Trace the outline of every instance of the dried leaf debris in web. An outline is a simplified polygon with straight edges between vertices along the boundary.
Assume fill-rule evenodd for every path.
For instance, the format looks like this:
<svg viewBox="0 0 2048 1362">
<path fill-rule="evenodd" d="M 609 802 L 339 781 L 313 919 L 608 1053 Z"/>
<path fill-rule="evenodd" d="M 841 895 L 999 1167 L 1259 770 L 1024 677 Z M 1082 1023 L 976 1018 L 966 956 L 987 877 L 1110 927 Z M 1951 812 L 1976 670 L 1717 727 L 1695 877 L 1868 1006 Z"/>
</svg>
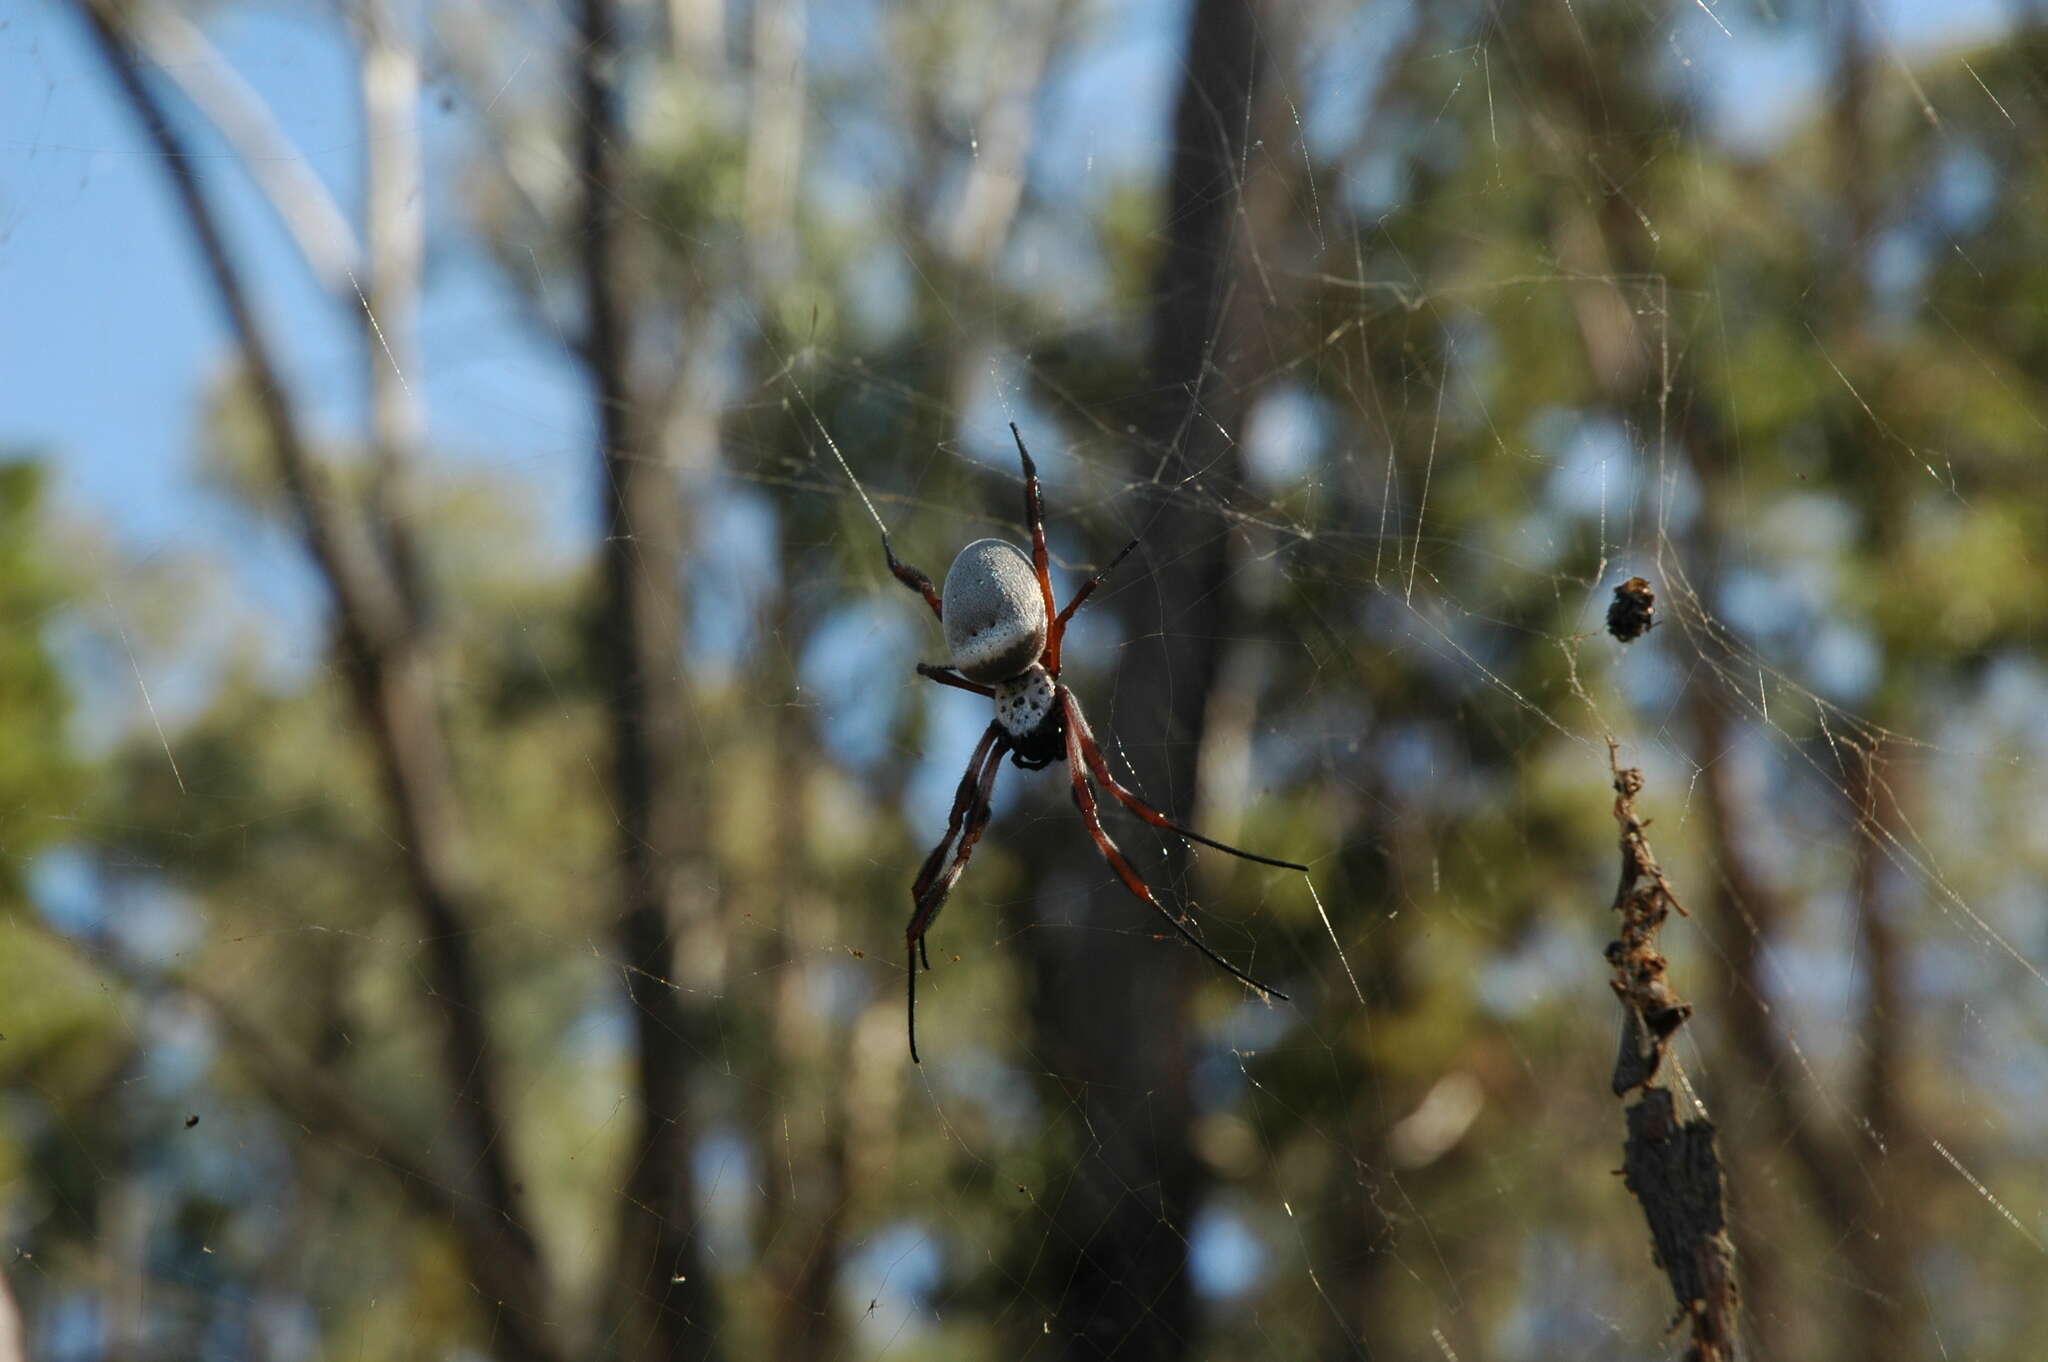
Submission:
<svg viewBox="0 0 2048 1362">
<path fill-rule="evenodd" d="M 1614 815 L 1620 827 L 1620 877 L 1614 906 L 1621 919 L 1620 935 L 1605 948 L 1614 973 L 1611 985 L 1625 1012 L 1612 1084 L 1616 1096 L 1629 1100 L 1623 1170 L 1626 1185 L 1642 1206 L 1653 1238 L 1654 1260 L 1669 1279 L 1680 1309 L 1676 1323 L 1690 1322 L 1692 1339 L 1685 1362 L 1730 1362 L 1734 1358 L 1737 1296 L 1733 1275 L 1733 1248 L 1727 1232 L 1723 1176 L 1713 1125 L 1703 1114 L 1682 1120 L 1673 1092 L 1657 1083 L 1671 1042 L 1693 1011 L 1668 983 L 1666 960 L 1656 948 L 1656 936 L 1671 911 L 1686 912 L 1650 848 L 1634 802 L 1644 785 L 1640 770 L 1618 765 L 1616 743 L 1608 741 L 1615 796 Z"/>
</svg>

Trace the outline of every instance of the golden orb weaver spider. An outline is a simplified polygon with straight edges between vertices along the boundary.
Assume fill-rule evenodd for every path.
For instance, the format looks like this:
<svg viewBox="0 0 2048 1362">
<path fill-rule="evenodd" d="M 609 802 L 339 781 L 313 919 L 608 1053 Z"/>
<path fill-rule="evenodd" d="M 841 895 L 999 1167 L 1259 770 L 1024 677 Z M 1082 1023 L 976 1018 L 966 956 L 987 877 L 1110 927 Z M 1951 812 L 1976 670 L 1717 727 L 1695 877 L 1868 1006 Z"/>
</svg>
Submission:
<svg viewBox="0 0 2048 1362">
<path fill-rule="evenodd" d="M 897 560 L 885 531 L 882 543 L 890 572 L 907 587 L 921 595 L 941 624 L 950 654 L 949 665 L 917 664 L 918 675 L 992 699 L 997 713 L 974 749 L 953 801 L 945 835 L 927 857 L 912 887 L 913 913 L 907 925 L 909 1046 L 913 1062 L 919 1062 L 915 1022 L 916 979 L 920 966 L 930 969 L 926 936 L 992 815 L 991 799 L 999 766 L 1007 754 L 1020 769 L 1038 770 L 1065 758 L 1074 800 L 1094 844 L 1131 894 L 1158 912 L 1204 958 L 1268 999 L 1288 997 L 1232 965 L 1198 938 L 1183 919 L 1163 905 L 1105 831 L 1090 778 L 1145 822 L 1248 861 L 1305 872 L 1307 866 L 1234 848 L 1175 823 L 1116 780 L 1072 692 L 1059 681 L 1063 635 L 1073 615 L 1137 543 L 1129 543 L 1055 614 L 1037 471 L 1016 424 L 1011 424 L 1023 471 L 1026 522 L 1033 542 L 1030 557 L 1006 541 L 982 538 L 962 548 L 947 574 L 942 595 L 928 575 Z"/>
</svg>

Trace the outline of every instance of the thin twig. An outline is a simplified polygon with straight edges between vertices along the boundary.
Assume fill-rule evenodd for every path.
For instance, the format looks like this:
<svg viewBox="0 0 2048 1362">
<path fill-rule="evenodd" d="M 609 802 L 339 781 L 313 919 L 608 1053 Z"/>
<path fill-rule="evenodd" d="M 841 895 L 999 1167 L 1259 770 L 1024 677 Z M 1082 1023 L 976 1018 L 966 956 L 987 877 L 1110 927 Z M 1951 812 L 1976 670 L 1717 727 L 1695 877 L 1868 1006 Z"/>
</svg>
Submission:
<svg viewBox="0 0 2048 1362">
<path fill-rule="evenodd" d="M 369 503 L 410 628 L 416 628 L 424 589 L 411 530 L 412 499 L 407 488 L 426 436 L 426 412 L 421 386 L 417 324 L 425 234 L 425 192 L 418 113 L 421 76 L 418 56 L 391 0 L 362 0 L 363 55 L 361 80 L 366 134 L 366 235 L 368 251 L 362 283 L 351 302 L 359 304 L 366 341 L 372 413 L 372 478 Z"/>
<path fill-rule="evenodd" d="M 1613 907 L 1621 919 L 1620 935 L 1605 948 L 1614 976 L 1610 985 L 1625 1011 L 1612 1085 L 1615 1095 L 1629 1100 L 1623 1170 L 1627 1185 L 1642 1206 L 1652 1234 L 1655 1259 L 1668 1278 L 1677 1300 L 1680 1321 L 1690 1323 L 1692 1338 L 1685 1362 L 1732 1362 L 1736 1355 L 1737 1294 L 1733 1273 L 1733 1247 L 1727 1231 L 1723 1175 L 1713 1124 L 1700 1112 L 1682 1120 L 1672 1091 L 1657 1081 L 1671 1042 L 1693 1012 L 1666 979 L 1667 961 L 1656 949 L 1656 937 L 1671 911 L 1686 912 L 1650 848 L 1634 801 L 1644 786 L 1640 770 L 1619 766 L 1617 743 L 1607 739 L 1615 794 L 1614 816 L 1620 827 L 1620 876 Z"/>
</svg>

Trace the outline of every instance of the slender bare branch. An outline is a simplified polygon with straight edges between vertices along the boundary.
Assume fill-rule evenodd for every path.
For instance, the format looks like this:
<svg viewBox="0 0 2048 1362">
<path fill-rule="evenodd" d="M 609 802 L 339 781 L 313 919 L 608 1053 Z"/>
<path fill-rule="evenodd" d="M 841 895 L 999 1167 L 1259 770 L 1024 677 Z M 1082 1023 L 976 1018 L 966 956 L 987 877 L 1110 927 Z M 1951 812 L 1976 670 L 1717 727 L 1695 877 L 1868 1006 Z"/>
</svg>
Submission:
<svg viewBox="0 0 2048 1362">
<path fill-rule="evenodd" d="M 805 116 L 805 7 L 802 0 L 755 0 L 749 129 L 744 192 L 746 232 L 755 268 L 768 281 L 785 279 L 797 265 L 795 218 L 801 170 Z"/>
<path fill-rule="evenodd" d="M 356 299 L 366 332 L 372 412 L 373 481 L 371 495 L 375 521 L 410 616 L 417 618 L 422 585 L 411 533 L 409 479 L 425 440 L 426 423 L 416 331 L 425 231 L 425 198 L 418 116 L 421 77 L 417 53 L 391 0 L 362 0 L 363 53 L 362 82 L 365 122 L 367 262 Z"/>
<path fill-rule="evenodd" d="M 128 15 L 130 37 L 214 126 L 278 216 L 322 287 L 338 299 L 353 296 L 352 276 L 361 270 L 365 251 L 345 213 L 298 148 L 286 136 L 260 95 L 247 84 L 197 25 L 167 4 L 134 5 Z"/>
<path fill-rule="evenodd" d="M 975 152 L 964 178 L 946 242 L 948 250 L 969 273 L 991 273 L 1009 239 L 1023 199 L 1027 167 L 1036 131 L 1036 96 L 1070 6 L 1063 1 L 1018 14 L 1017 24 L 1009 28 L 988 76 L 987 92 L 975 131 Z"/>
<path fill-rule="evenodd" d="M 125 101 L 136 114 L 168 178 L 185 221 L 197 240 L 203 263 L 239 345 L 280 475 L 310 550 L 334 598 L 341 626 L 355 634 L 348 641 L 352 651 L 366 651 L 393 626 L 392 600 L 367 567 L 352 557 L 336 506 L 320 486 L 313 454 L 216 216 L 199 181 L 197 163 L 153 91 L 142 78 L 126 42 L 96 0 L 78 0 L 96 46 Z"/>
<path fill-rule="evenodd" d="M 27 1362 L 26 1338 L 20 1311 L 7 1282 L 4 1271 L 0 1271 L 0 1362 Z"/>
<path fill-rule="evenodd" d="M 1907 998 L 1906 951 L 1886 903 L 1886 853 L 1900 821 L 1897 792 L 1887 780 L 1880 740 L 1851 745 L 1851 795 L 1856 820 L 1854 890 L 1865 988 L 1858 1035 L 1863 1049 L 1857 1092 L 1858 1129 L 1878 1158 L 1886 1158 L 1885 1176 L 1862 1182 L 1861 1222 L 1844 1242 L 1845 1255 L 1873 1304 L 1858 1310 L 1849 1331 L 1856 1355 L 1871 1362 L 1897 1362 L 1916 1353 L 1920 1295 L 1914 1288 L 1915 1246 L 1928 1237 L 1917 1220 L 1911 1157 L 1904 1155 L 1913 1115 L 1906 1093 L 1909 1008 Z"/>
<path fill-rule="evenodd" d="M 425 655 L 385 567 L 357 551 L 338 502 L 320 485 L 317 464 L 216 213 L 200 182 L 196 161 L 138 68 L 124 36 L 100 4 L 81 0 L 78 7 L 108 72 L 140 122 L 167 176 L 245 361 L 278 474 L 332 599 L 343 668 L 356 709 L 370 735 L 394 815 L 415 911 L 421 919 L 428 977 L 444 1018 L 443 1066 L 476 1195 L 489 1207 L 495 1234 L 490 1252 L 469 1264 L 485 1290 L 500 1301 L 518 1301 L 533 1313 L 501 1317 L 499 1336 L 509 1355 L 535 1359 L 555 1356 L 554 1344 L 526 1322 L 545 1313 L 546 1277 L 511 1167 L 497 1059 L 485 1017 L 482 984 L 470 941 L 458 809 Z"/>
<path fill-rule="evenodd" d="M 727 39 L 727 18 L 725 0 L 664 0 L 662 10 L 672 57 L 687 70 L 722 65 Z"/>
</svg>

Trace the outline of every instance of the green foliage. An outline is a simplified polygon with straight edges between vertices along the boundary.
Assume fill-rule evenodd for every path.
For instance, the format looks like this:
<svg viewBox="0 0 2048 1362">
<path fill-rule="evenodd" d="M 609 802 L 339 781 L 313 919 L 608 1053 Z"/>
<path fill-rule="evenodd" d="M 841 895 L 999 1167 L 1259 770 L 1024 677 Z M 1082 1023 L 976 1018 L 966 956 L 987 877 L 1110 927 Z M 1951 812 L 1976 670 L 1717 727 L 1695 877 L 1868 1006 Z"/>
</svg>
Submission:
<svg viewBox="0 0 2048 1362">
<path fill-rule="evenodd" d="M 22 879 L 35 852 L 63 834 L 61 819 L 81 789 L 82 773 L 69 748 L 69 694 L 48 645 L 47 628 L 71 583 L 65 581 L 43 524 L 45 475 L 40 463 L 19 459 L 0 462 L 0 619 L 7 622 L 0 634 L 0 905 L 14 906 L 22 891 Z"/>
</svg>

